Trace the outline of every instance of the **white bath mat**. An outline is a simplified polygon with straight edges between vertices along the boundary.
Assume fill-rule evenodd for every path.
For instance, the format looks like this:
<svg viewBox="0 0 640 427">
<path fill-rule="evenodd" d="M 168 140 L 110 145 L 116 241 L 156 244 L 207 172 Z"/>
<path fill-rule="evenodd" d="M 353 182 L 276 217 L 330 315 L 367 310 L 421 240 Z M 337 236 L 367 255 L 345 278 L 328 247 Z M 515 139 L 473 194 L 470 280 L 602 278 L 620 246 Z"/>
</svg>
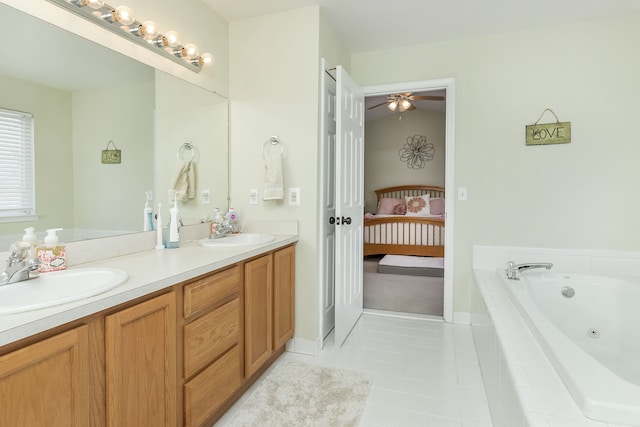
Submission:
<svg viewBox="0 0 640 427">
<path fill-rule="evenodd" d="M 277 366 L 242 405 L 226 426 L 271 426 L 275 427 L 324 426 L 357 426 L 365 405 L 372 382 L 365 374 L 288 361 L 283 361 Z"/>
</svg>

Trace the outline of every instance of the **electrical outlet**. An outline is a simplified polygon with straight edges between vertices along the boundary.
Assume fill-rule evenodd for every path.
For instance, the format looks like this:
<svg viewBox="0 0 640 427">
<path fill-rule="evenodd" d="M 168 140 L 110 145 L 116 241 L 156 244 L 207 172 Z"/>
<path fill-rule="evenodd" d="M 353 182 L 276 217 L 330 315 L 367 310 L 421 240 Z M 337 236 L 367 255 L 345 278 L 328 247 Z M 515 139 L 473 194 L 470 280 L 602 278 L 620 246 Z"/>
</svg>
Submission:
<svg viewBox="0 0 640 427">
<path fill-rule="evenodd" d="M 148 194 L 148 198 L 150 202 L 151 201 L 153 200 L 153 192 L 152 190 L 148 190 L 146 193 Z"/>
<path fill-rule="evenodd" d="M 291 205 L 300 205 L 300 188 L 289 188 L 288 191 L 288 204 Z"/>
<path fill-rule="evenodd" d="M 201 191 L 201 203 L 207 205 L 211 203 L 211 193 L 209 189 L 206 189 Z"/>
<path fill-rule="evenodd" d="M 249 192 L 249 204 L 253 205 L 257 205 L 258 203 L 258 190 L 256 189 L 250 189 Z"/>
<path fill-rule="evenodd" d="M 461 201 L 466 201 L 467 199 L 468 194 L 467 193 L 467 187 L 459 187 L 458 190 L 458 200 Z"/>
<path fill-rule="evenodd" d="M 168 200 L 170 204 L 173 204 L 175 202 L 176 190 L 172 189 L 169 189 L 168 192 Z"/>
</svg>

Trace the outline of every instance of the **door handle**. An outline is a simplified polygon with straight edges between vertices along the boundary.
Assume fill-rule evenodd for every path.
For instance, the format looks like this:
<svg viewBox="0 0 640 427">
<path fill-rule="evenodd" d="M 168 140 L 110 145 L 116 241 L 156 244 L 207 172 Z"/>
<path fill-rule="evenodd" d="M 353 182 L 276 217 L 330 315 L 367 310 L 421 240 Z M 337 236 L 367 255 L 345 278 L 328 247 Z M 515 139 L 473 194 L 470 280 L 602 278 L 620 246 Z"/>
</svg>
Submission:
<svg viewBox="0 0 640 427">
<path fill-rule="evenodd" d="M 346 219 L 343 215 L 342 217 L 330 217 L 328 222 L 332 225 L 350 225 L 352 221 L 351 217 L 346 217 Z"/>
</svg>

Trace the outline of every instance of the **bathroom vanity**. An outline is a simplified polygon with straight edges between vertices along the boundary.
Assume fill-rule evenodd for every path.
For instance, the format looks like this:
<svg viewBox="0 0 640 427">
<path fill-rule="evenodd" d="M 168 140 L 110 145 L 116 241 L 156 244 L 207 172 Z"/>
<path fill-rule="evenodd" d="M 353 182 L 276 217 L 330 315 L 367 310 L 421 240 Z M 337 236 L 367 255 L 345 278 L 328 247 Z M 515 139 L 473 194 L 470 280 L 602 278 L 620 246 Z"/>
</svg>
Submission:
<svg viewBox="0 0 640 427">
<path fill-rule="evenodd" d="M 209 249 L 192 243 L 176 250 L 151 251 L 114 258 L 95 264 L 123 268 L 130 278 L 122 287 L 80 302 L 21 314 L 0 316 L 0 393 L 3 397 L 0 425 L 93 426 L 197 426 L 212 425 L 285 350 L 285 345 L 294 333 L 295 236 L 283 236 L 268 244 L 248 249 Z"/>
</svg>

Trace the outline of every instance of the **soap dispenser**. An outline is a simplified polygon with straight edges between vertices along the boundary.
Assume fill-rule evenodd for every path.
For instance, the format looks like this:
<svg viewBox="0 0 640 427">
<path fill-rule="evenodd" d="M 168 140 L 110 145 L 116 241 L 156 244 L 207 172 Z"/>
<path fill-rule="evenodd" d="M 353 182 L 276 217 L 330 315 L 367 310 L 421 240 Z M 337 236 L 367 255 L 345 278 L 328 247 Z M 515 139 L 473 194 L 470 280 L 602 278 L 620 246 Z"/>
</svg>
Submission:
<svg viewBox="0 0 640 427">
<path fill-rule="evenodd" d="M 169 210 L 170 216 L 168 227 L 168 236 L 166 240 L 165 247 L 168 248 L 179 248 L 179 212 L 177 204 L 178 199 L 176 191 L 176 195 L 174 199 L 174 206 Z"/>
<path fill-rule="evenodd" d="M 228 213 L 226 214 L 226 218 L 228 221 L 231 227 L 231 233 L 238 233 L 240 232 L 239 225 L 239 217 L 237 213 L 232 206 L 231 208 L 230 206 Z"/>
<path fill-rule="evenodd" d="M 38 270 L 41 272 L 46 272 L 62 270 L 66 269 L 66 250 L 64 245 L 60 243 L 56 232 L 62 230 L 62 228 L 58 228 L 56 229 L 48 229 L 42 246 L 38 246 L 37 251 L 37 258 L 39 259 L 40 263 Z"/>
<path fill-rule="evenodd" d="M 22 237 L 22 241 L 29 243 L 32 246 L 28 253 L 27 259 L 35 259 L 36 255 L 37 238 L 35 234 L 35 227 L 28 227 L 24 229 L 25 233 Z"/>
</svg>

